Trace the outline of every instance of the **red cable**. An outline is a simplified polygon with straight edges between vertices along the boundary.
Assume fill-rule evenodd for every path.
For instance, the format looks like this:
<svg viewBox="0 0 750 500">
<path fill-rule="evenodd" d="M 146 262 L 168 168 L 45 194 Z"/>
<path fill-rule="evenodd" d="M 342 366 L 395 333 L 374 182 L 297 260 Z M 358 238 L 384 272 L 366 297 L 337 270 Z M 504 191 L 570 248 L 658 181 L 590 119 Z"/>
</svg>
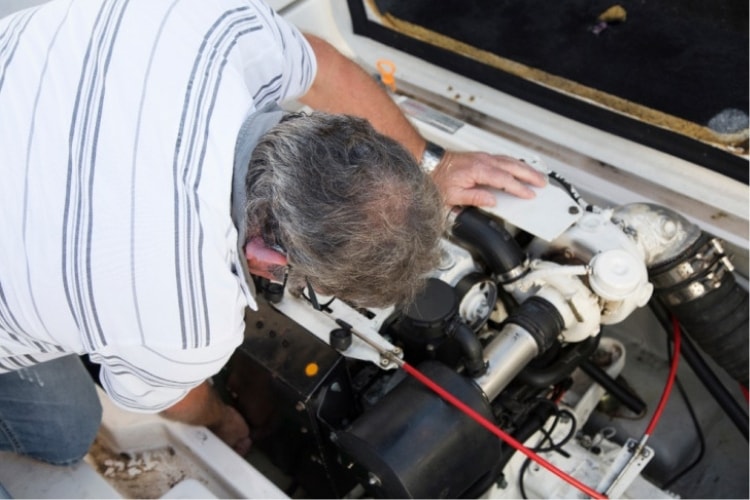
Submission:
<svg viewBox="0 0 750 500">
<path fill-rule="evenodd" d="M 667 381 L 660 400 L 645 432 L 644 437 L 650 436 L 657 424 L 665 407 L 675 381 L 680 353 L 681 335 L 679 322 L 675 316 L 672 316 L 672 320 L 674 343 L 672 361 Z"/>
<path fill-rule="evenodd" d="M 436 393 L 441 397 L 456 407 L 492 433 L 522 453 L 567 482 L 593 498 L 600 499 L 604 499 L 609 498 L 589 487 L 556 467 L 526 447 L 521 443 L 494 425 L 481 415 L 455 397 L 419 371 L 404 361 L 401 367 L 407 372 Z"/>
<path fill-rule="evenodd" d="M 556 467 L 532 451 L 490 422 L 481 415 L 458 399 L 413 367 L 407 363 L 403 362 L 401 367 L 407 372 L 447 401 L 455 406 L 485 428 L 520 452 L 536 462 L 567 482 L 593 498 L 600 499 L 606 499 L 607 497 L 577 480 Z M 667 382 L 660 400 L 641 441 L 642 445 L 651 434 L 659 421 L 668 400 L 675 381 L 678 365 L 681 341 L 680 326 L 676 317 L 672 316 L 674 343 L 674 353 Z"/>
</svg>

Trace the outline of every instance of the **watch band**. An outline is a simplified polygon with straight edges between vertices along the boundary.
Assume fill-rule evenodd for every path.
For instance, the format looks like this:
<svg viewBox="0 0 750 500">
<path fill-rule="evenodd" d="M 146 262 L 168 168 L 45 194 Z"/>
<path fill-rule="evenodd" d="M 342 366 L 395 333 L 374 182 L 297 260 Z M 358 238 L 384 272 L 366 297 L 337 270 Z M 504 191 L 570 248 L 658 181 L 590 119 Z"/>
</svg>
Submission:
<svg viewBox="0 0 750 500">
<path fill-rule="evenodd" d="M 438 145 L 430 141 L 426 141 L 426 146 L 422 155 L 420 163 L 420 166 L 425 172 L 430 173 L 434 170 L 444 157 L 445 153 L 445 149 Z"/>
</svg>

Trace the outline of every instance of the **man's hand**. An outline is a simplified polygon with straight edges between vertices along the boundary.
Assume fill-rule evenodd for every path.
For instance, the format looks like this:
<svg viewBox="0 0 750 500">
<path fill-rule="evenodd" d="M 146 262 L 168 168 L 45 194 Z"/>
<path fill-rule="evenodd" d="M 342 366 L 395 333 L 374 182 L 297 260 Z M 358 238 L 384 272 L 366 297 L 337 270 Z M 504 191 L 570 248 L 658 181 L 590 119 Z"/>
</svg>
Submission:
<svg viewBox="0 0 750 500">
<path fill-rule="evenodd" d="M 318 37 L 307 34 L 307 38 L 316 56 L 318 68 L 314 82 L 306 95 L 300 98 L 304 104 L 321 111 L 354 115 L 366 118 L 377 130 L 401 143 L 419 160 L 425 145 L 425 140 L 383 88 L 367 73 L 355 63 L 344 56 L 331 45 Z M 508 157 L 478 153 L 464 153 L 450 152 L 432 173 L 447 205 L 462 205 L 493 206 L 495 202 L 494 196 L 482 186 L 500 189 L 523 198 L 531 198 L 535 195 L 528 185 L 542 187 L 546 184 L 545 176 L 521 162 Z"/>
<path fill-rule="evenodd" d="M 245 456 L 250 450 L 252 443 L 249 428 L 245 420 L 233 406 L 224 405 L 224 410 L 223 417 L 217 424 L 208 427 L 214 434 L 231 447 L 241 456 Z"/>
<path fill-rule="evenodd" d="M 224 403 L 208 382 L 204 382 L 194 388 L 180 401 L 161 413 L 163 417 L 189 424 L 205 426 L 231 447 L 239 454 L 243 456 L 249 451 L 251 445 L 250 432 L 248 425 L 236 409 Z"/>
<path fill-rule="evenodd" d="M 485 206 L 495 206 L 495 197 L 486 187 L 494 188 L 525 199 L 533 198 L 535 194 L 529 186 L 544 187 L 547 182 L 545 175 L 521 161 L 506 156 L 472 152 L 460 152 L 448 151 L 432 173 L 433 178 L 448 205 Z"/>
</svg>

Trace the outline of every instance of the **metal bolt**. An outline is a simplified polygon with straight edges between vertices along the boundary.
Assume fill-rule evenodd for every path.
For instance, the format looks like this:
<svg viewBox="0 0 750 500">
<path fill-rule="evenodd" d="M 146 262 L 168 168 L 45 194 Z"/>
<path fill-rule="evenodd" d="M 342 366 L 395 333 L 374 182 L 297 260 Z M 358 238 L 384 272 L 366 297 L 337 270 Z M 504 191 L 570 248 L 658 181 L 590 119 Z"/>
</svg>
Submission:
<svg viewBox="0 0 750 500">
<path fill-rule="evenodd" d="M 295 406 L 295 409 L 300 412 L 305 410 L 305 405 L 302 401 L 298 401 Z"/>
<path fill-rule="evenodd" d="M 369 472 L 368 475 L 368 483 L 372 486 L 380 486 L 382 483 L 379 477 L 371 472 Z"/>
<path fill-rule="evenodd" d="M 380 365 L 384 367 L 389 366 L 387 365 L 391 362 L 386 358 L 384 357 L 380 359 Z"/>
<path fill-rule="evenodd" d="M 734 271 L 735 267 L 732 263 L 730 257 L 726 256 L 725 256 L 720 260 L 729 271 Z"/>
<path fill-rule="evenodd" d="M 568 210 L 569 214 L 574 215 L 578 214 L 580 210 L 577 206 L 570 206 Z"/>
</svg>

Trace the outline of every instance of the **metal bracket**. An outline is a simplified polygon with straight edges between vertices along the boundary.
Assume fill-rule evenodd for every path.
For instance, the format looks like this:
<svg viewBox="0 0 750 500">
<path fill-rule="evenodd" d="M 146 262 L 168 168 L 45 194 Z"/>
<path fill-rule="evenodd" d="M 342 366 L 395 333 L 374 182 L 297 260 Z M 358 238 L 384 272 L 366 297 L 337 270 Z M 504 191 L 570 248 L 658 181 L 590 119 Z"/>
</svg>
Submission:
<svg viewBox="0 0 750 500">
<path fill-rule="evenodd" d="M 401 349 L 390 343 L 369 324 L 369 320 L 356 310 L 344 302 L 337 299 L 326 306 L 327 310 L 321 311 L 316 310 L 308 301 L 301 297 L 286 293 L 281 301 L 271 305 L 276 309 L 294 321 L 330 346 L 330 331 L 341 327 L 336 323 L 336 319 L 342 320 L 351 326 L 353 336 L 351 345 L 344 351 L 339 351 L 344 356 L 371 362 L 385 370 L 394 369 L 398 367 L 397 361 L 404 355 Z"/>
</svg>

